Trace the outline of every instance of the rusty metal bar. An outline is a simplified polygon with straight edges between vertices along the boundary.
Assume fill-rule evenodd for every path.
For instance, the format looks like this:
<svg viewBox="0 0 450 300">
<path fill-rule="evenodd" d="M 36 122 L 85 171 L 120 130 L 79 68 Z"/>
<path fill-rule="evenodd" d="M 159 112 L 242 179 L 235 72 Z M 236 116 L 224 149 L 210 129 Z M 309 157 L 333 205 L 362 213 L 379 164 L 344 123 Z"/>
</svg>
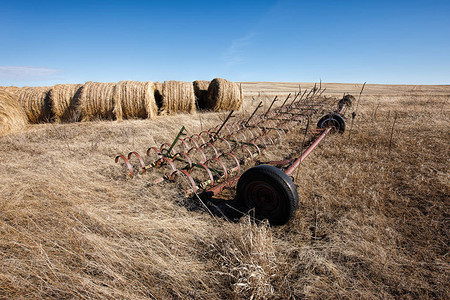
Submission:
<svg viewBox="0 0 450 300">
<path fill-rule="evenodd" d="M 303 154 L 292 163 L 285 172 L 288 176 L 291 176 L 292 174 L 298 167 L 308 156 L 317 146 L 325 137 L 332 129 L 332 127 L 328 127 L 328 128 L 324 130 L 320 136 L 315 140 L 313 144 L 308 147 Z"/>
</svg>

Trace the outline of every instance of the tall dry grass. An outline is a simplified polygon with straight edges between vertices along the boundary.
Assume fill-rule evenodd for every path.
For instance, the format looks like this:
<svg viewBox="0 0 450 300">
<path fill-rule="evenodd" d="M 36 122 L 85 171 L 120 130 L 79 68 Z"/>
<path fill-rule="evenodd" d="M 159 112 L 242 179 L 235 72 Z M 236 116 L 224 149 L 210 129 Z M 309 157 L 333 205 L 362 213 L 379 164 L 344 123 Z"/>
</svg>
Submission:
<svg viewBox="0 0 450 300">
<path fill-rule="evenodd" d="M 41 124 L 23 133 L 0 138 L 0 267 L 0 298 L 199 298 L 203 299 L 246 298 L 449 298 L 448 232 L 449 152 L 448 96 L 420 95 L 386 95 L 362 97 L 351 133 L 327 137 L 300 168 L 298 174 L 299 208 L 293 220 L 285 226 L 271 228 L 264 224 L 255 224 L 245 217 L 237 224 L 220 217 L 212 217 L 202 209 L 191 210 L 189 204 L 203 207 L 196 198 L 184 200 L 174 184 L 153 185 L 150 173 L 128 180 L 122 166 L 112 162 L 116 154 L 136 150 L 142 153 L 147 147 L 174 139 L 182 124 L 193 133 L 220 123 L 221 114 L 202 113 L 200 118 L 184 115 L 169 116 L 164 119 L 64 124 Z M 299 151 L 298 132 L 293 132 L 288 147 L 279 145 L 268 152 L 270 157 L 282 157 Z M 389 157 L 390 136 L 395 115 L 397 115 Z"/>
</svg>

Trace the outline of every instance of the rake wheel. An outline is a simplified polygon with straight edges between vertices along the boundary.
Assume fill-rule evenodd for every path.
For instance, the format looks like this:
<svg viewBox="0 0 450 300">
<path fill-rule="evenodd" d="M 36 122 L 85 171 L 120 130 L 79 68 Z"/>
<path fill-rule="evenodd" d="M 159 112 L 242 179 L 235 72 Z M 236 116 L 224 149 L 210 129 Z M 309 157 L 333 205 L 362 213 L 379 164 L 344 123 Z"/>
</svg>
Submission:
<svg viewBox="0 0 450 300">
<path fill-rule="evenodd" d="M 260 165 L 250 169 L 243 173 L 238 182 L 236 191 L 238 204 L 244 206 L 249 211 L 254 210 L 255 219 L 268 219 L 271 225 L 282 225 L 288 222 L 292 217 L 298 205 L 298 195 L 297 190 L 292 180 L 282 171 L 274 166 L 266 165 Z"/>
<path fill-rule="evenodd" d="M 324 116 L 318 121 L 317 126 L 317 127 L 321 129 L 325 129 L 329 127 L 333 127 L 336 131 L 342 134 L 344 133 L 345 129 L 345 121 L 342 116 L 336 113 L 331 113 Z"/>
</svg>

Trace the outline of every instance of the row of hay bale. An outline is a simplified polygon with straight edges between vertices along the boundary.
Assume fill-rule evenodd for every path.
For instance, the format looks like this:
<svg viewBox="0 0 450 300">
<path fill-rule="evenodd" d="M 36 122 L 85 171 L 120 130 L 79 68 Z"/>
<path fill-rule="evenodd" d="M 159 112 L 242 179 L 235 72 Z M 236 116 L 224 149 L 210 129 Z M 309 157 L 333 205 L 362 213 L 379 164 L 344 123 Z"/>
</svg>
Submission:
<svg viewBox="0 0 450 300">
<path fill-rule="evenodd" d="M 134 118 L 147 118 L 151 119 L 158 115 L 170 115 L 178 113 L 195 113 L 196 109 L 217 111 L 228 110 L 237 110 L 241 107 L 243 95 L 240 85 L 217 77 L 211 81 L 196 81 L 192 83 L 179 81 L 166 81 L 162 83 L 154 82 L 123 81 L 115 83 L 88 82 L 84 84 L 60 84 L 50 87 L 0 87 L 4 93 L 8 93 L 10 97 L 15 98 L 22 107 L 30 123 L 91 121 L 97 119 L 107 119 L 118 120 Z"/>
</svg>

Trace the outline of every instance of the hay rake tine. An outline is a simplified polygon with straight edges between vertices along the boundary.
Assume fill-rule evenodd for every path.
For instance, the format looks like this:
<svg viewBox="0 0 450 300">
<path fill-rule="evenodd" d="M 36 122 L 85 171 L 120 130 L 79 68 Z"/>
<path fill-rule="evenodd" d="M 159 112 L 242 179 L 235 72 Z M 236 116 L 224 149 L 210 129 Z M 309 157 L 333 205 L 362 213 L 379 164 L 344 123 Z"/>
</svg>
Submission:
<svg viewBox="0 0 450 300">
<path fill-rule="evenodd" d="M 246 121 L 244 126 L 248 126 L 249 121 L 251 120 L 256 113 L 258 109 L 262 106 L 262 101 L 260 101 L 260 102 L 257 107 L 256 107 L 254 111 L 251 115 L 247 120 L 248 121 Z"/>
<path fill-rule="evenodd" d="M 115 157 L 115 163 L 118 163 L 119 159 L 122 158 L 126 165 L 129 171 L 129 176 L 133 178 L 134 176 L 133 168 L 131 164 L 129 162 L 127 158 L 121 154 L 119 154 L 119 155 Z"/>
<path fill-rule="evenodd" d="M 147 172 L 146 171 L 145 164 L 142 158 L 137 152 L 133 151 L 128 154 L 128 160 L 130 160 L 131 156 L 134 154 L 138 159 L 143 173 Z"/>
</svg>

